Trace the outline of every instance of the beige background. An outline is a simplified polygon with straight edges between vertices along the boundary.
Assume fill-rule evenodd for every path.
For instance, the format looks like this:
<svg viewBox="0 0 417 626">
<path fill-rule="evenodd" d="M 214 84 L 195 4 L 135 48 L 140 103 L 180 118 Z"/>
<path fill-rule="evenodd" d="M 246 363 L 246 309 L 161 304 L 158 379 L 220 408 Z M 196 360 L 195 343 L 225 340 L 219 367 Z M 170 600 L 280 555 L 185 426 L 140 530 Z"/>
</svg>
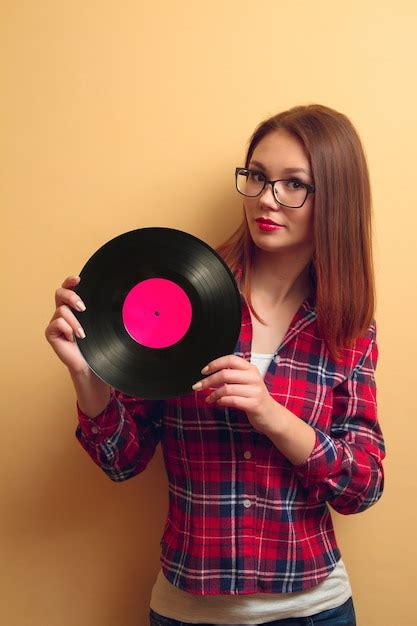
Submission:
<svg viewBox="0 0 417 626">
<path fill-rule="evenodd" d="M 146 473 L 123 484 L 112 484 L 89 459 L 75 440 L 74 396 L 66 373 L 42 335 L 53 310 L 53 292 L 67 274 L 79 272 L 88 257 L 108 239 L 133 228 L 158 225 L 183 229 L 216 246 L 240 220 L 240 202 L 234 191 L 233 169 L 242 162 L 246 143 L 255 125 L 266 116 L 298 103 L 320 102 L 348 113 L 362 136 L 368 156 L 374 194 L 380 359 L 378 369 L 380 417 L 387 443 L 386 490 L 382 500 L 370 511 L 345 518 L 334 514 L 339 540 L 350 573 L 360 626 L 417 625 L 416 586 L 416 472 L 414 458 L 416 435 L 416 270 L 417 6 L 414 0 L 352 0 L 347 4 L 330 0 L 237 0 L 185 1 L 3 0 L 1 7 L 2 89 L 0 100 L 4 154 L 1 167 L 2 343 L 1 543 L 0 622 L 6 626 L 144 626 L 152 583 L 158 568 L 159 542 L 166 510 L 166 482 L 159 452 Z"/>
</svg>

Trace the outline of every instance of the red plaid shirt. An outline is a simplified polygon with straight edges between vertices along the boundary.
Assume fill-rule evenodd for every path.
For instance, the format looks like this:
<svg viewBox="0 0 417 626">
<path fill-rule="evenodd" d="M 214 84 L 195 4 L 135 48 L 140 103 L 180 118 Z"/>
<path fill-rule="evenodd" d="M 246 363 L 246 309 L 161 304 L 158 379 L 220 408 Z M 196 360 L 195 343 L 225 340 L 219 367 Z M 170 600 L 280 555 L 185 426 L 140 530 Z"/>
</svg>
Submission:
<svg viewBox="0 0 417 626">
<path fill-rule="evenodd" d="M 265 383 L 272 397 L 316 430 L 316 444 L 310 456 L 302 465 L 293 466 L 267 437 L 254 430 L 243 411 L 208 406 L 204 401 L 207 390 L 162 401 L 141 400 L 113 391 L 110 403 L 100 416 L 91 420 L 80 412 L 76 436 L 90 456 L 112 480 L 123 481 L 143 471 L 161 442 L 169 483 L 169 511 L 163 536 L 161 560 L 164 573 L 169 581 L 185 591 L 197 594 L 234 594 L 296 592 L 315 586 L 331 572 L 340 556 L 327 503 L 342 514 L 361 512 L 378 500 L 382 491 L 384 446 L 376 415 L 376 398 L 374 374 L 377 357 L 374 323 L 363 338 L 357 339 L 352 349 L 345 349 L 340 363 L 332 360 L 318 332 L 313 302 L 309 298 L 300 307 L 265 376 Z M 248 306 L 243 302 L 242 329 L 234 354 L 250 360 L 252 329 Z"/>
</svg>

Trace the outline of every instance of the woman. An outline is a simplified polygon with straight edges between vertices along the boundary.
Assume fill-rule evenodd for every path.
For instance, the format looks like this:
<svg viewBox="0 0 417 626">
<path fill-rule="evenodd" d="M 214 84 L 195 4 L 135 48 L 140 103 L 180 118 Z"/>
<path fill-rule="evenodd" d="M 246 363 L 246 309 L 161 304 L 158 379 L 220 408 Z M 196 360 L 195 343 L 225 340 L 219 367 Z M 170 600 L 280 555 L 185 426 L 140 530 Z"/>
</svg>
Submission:
<svg viewBox="0 0 417 626">
<path fill-rule="evenodd" d="M 236 169 L 236 187 L 243 197 L 244 219 L 238 231 L 218 249 L 237 277 L 242 294 L 242 330 L 233 355 L 222 356 L 207 365 L 189 395 L 158 402 L 132 398 L 110 389 L 90 371 L 73 340 L 74 332 L 81 338 L 84 334 L 71 310 L 86 308 L 73 290 L 80 278 L 70 277 L 56 293 L 56 311 L 45 333 L 50 343 L 70 371 L 77 395 L 79 413 L 78 440 L 110 478 L 120 482 L 144 470 L 160 440 L 169 480 L 169 512 L 162 541 L 161 570 L 151 596 L 151 625 L 214 624 L 356 624 L 349 580 L 337 545 L 327 503 L 342 514 L 356 513 L 369 507 L 382 495 L 384 446 L 377 419 L 374 371 L 377 358 L 371 244 L 370 191 L 366 163 L 358 135 L 345 115 L 315 104 L 284 111 L 260 124 L 252 136 L 244 166 Z"/>
</svg>

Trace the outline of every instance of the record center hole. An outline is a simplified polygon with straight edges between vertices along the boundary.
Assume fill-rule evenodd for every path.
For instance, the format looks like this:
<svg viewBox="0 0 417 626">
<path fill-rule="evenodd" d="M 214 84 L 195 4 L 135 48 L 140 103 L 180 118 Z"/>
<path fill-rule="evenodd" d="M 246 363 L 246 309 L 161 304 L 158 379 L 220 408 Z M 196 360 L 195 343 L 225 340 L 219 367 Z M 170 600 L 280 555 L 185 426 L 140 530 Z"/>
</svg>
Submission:
<svg viewBox="0 0 417 626">
<path fill-rule="evenodd" d="M 155 316 L 159 316 L 160 314 L 160 312 L 159 311 L 155 311 L 154 314 Z"/>
</svg>

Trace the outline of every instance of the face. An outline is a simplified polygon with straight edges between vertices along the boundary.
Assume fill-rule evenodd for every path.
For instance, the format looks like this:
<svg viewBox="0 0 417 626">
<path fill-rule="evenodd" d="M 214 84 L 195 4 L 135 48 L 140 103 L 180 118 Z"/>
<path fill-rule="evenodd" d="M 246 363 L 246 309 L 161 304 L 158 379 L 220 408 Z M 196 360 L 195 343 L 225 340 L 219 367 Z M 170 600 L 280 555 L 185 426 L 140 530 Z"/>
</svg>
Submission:
<svg viewBox="0 0 417 626">
<path fill-rule="evenodd" d="M 302 207 L 298 208 L 288 208 L 277 203 L 273 194 L 272 186 L 268 183 L 261 195 L 256 197 L 244 197 L 244 208 L 250 233 L 254 243 L 257 248 L 266 252 L 277 252 L 287 250 L 299 251 L 303 254 L 311 255 L 313 250 L 313 222 L 314 194 L 309 194 Z M 279 129 L 268 134 L 257 145 L 252 155 L 248 167 L 263 173 L 268 180 L 287 179 L 308 184 L 314 184 L 311 171 L 311 167 L 308 156 L 301 142 L 294 136 L 283 129 Z"/>
</svg>

